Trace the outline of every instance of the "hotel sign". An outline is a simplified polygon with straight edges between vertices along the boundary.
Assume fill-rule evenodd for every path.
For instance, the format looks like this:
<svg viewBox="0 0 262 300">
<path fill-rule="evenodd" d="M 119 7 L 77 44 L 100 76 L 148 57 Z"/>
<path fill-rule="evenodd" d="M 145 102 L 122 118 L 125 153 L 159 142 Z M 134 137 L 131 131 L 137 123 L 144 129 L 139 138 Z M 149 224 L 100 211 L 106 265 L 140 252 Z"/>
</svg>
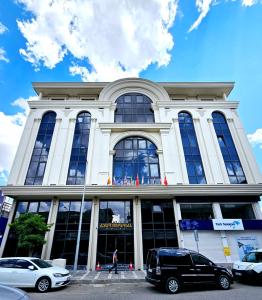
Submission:
<svg viewBox="0 0 262 300">
<path fill-rule="evenodd" d="M 133 224 L 129 223 L 103 223 L 99 224 L 99 229 L 102 230 L 132 230 L 133 228 Z"/>
<path fill-rule="evenodd" d="M 212 219 L 214 230 L 244 230 L 243 224 L 241 219 Z"/>
</svg>

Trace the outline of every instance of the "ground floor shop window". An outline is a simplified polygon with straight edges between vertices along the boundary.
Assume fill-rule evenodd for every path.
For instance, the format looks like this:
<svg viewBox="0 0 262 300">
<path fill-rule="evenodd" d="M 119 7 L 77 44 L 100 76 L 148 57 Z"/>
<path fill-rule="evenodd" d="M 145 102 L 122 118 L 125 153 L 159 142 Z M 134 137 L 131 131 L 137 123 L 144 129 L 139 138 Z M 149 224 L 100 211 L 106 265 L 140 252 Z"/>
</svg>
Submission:
<svg viewBox="0 0 262 300">
<path fill-rule="evenodd" d="M 143 253 L 144 263 L 145 263 L 147 255 L 148 250 L 152 248 L 161 247 L 177 247 L 178 245 L 176 229 L 174 213 L 174 209 L 172 200 L 161 200 L 157 201 L 143 200 L 141 201 L 142 215 L 142 227 L 143 249 Z"/>
<path fill-rule="evenodd" d="M 231 203 L 233 204 L 220 204 L 222 214 L 224 219 L 255 219 L 255 215 L 251 204 L 235 204 Z"/>
<path fill-rule="evenodd" d="M 195 219 L 202 220 L 215 218 L 214 217 L 212 205 L 213 204 L 180 204 L 181 214 L 182 219 Z"/>
<path fill-rule="evenodd" d="M 100 201 L 99 214 L 98 238 L 97 247 L 97 260 L 101 265 L 112 264 L 112 255 L 115 249 L 118 249 L 118 263 L 126 265 L 134 261 L 134 244 L 133 221 L 133 205 L 132 201 Z"/>
<path fill-rule="evenodd" d="M 81 205 L 81 201 L 60 201 L 58 211 L 55 230 L 51 255 L 51 259 L 60 258 L 65 258 L 68 267 L 73 266 L 75 257 L 76 246 L 78 230 L 80 214 Z M 78 269 L 86 268 L 88 252 L 90 226 L 92 201 L 85 201 L 84 203 L 82 223 L 80 243 L 78 261 Z"/>
<path fill-rule="evenodd" d="M 18 218 L 21 214 L 26 213 L 33 213 L 38 214 L 43 216 L 46 222 L 48 221 L 49 211 L 50 211 L 51 201 L 47 200 L 48 201 L 21 201 L 17 202 L 15 210 L 14 219 Z M 26 249 L 22 249 L 17 247 L 17 237 L 15 233 L 11 230 L 10 229 L 8 236 L 5 247 L 3 256 L 28 256 L 28 250 Z M 42 247 L 38 247 L 40 248 L 34 249 L 33 255 L 37 257 L 41 257 Z"/>
</svg>

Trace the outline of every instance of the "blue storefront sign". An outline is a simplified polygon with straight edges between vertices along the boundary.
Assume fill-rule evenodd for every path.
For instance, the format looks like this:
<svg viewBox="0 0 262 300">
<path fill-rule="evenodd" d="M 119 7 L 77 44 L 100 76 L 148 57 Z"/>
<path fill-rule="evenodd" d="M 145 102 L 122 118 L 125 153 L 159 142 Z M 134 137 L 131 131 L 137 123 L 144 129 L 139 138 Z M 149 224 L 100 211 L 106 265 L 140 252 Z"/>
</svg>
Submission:
<svg viewBox="0 0 262 300">
<path fill-rule="evenodd" d="M 215 230 L 214 228 L 212 219 L 210 220 L 206 220 L 188 219 L 182 219 L 184 220 L 179 220 L 179 225 L 181 230 Z M 242 220 L 244 230 L 262 230 L 262 220 Z M 225 221 L 228 219 L 224 219 Z M 230 229 L 233 230 L 235 229 Z"/>
</svg>

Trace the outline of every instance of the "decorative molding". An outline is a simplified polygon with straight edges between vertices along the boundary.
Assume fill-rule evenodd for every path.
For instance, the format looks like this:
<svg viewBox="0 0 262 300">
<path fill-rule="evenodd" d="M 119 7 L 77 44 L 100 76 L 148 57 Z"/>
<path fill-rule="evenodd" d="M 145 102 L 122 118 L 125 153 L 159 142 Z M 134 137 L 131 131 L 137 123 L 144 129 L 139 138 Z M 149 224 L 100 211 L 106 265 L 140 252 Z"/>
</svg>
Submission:
<svg viewBox="0 0 262 300">
<path fill-rule="evenodd" d="M 209 123 L 213 123 L 213 119 L 211 118 L 207 118 L 207 122 Z"/>
<path fill-rule="evenodd" d="M 235 120 L 233 118 L 226 118 L 227 122 L 231 123 Z"/>
<path fill-rule="evenodd" d="M 159 132 L 164 129 L 168 130 L 170 129 L 172 124 L 170 123 L 99 123 L 99 127 L 101 130 L 108 129 L 112 130 L 112 132 L 124 132 L 128 130 L 132 130 L 133 131 L 137 130 L 141 130 L 145 132 Z"/>
<path fill-rule="evenodd" d="M 115 155 L 116 151 L 117 150 L 109 150 L 109 155 Z"/>
<path fill-rule="evenodd" d="M 197 196 L 208 195 L 212 196 L 247 195 L 245 196 L 252 195 L 259 196 L 262 192 L 262 184 L 250 184 L 240 185 L 236 184 L 210 185 L 203 185 L 184 184 L 180 185 L 170 185 L 166 186 L 158 185 L 141 185 L 137 187 L 135 186 L 118 186 L 96 185 L 87 185 L 85 193 L 87 197 L 92 197 L 96 196 L 101 197 L 105 196 L 124 197 L 132 198 L 137 195 L 140 197 L 171 198 L 178 196 Z M 56 186 L 6 186 L 2 187 L 3 192 L 6 196 L 13 197 L 16 199 L 35 199 L 39 196 L 39 201 L 45 197 L 52 197 L 56 196 L 60 198 L 63 197 L 70 198 L 74 197 L 81 198 L 83 193 L 83 185 L 75 186 L 58 185 Z"/>
<path fill-rule="evenodd" d="M 71 122 L 75 122 L 76 120 L 76 118 L 69 118 L 70 123 Z"/>
</svg>

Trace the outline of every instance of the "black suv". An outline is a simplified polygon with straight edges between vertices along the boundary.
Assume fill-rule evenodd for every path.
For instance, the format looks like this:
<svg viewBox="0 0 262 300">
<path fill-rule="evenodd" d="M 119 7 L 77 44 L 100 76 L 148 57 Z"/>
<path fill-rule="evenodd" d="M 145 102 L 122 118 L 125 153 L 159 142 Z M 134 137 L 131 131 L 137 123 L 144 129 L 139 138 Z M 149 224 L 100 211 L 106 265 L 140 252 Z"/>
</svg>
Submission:
<svg viewBox="0 0 262 300">
<path fill-rule="evenodd" d="M 146 280 L 153 285 L 165 288 L 168 293 L 177 293 L 184 284 L 199 284 L 209 283 L 217 284 L 222 289 L 226 290 L 230 288 L 230 284 L 233 283 L 233 277 L 231 271 L 222 266 L 218 266 L 207 258 L 197 252 L 188 249 L 172 248 L 158 248 L 156 249 L 152 249 L 148 251 L 146 266 L 147 266 L 147 271 Z"/>
</svg>

